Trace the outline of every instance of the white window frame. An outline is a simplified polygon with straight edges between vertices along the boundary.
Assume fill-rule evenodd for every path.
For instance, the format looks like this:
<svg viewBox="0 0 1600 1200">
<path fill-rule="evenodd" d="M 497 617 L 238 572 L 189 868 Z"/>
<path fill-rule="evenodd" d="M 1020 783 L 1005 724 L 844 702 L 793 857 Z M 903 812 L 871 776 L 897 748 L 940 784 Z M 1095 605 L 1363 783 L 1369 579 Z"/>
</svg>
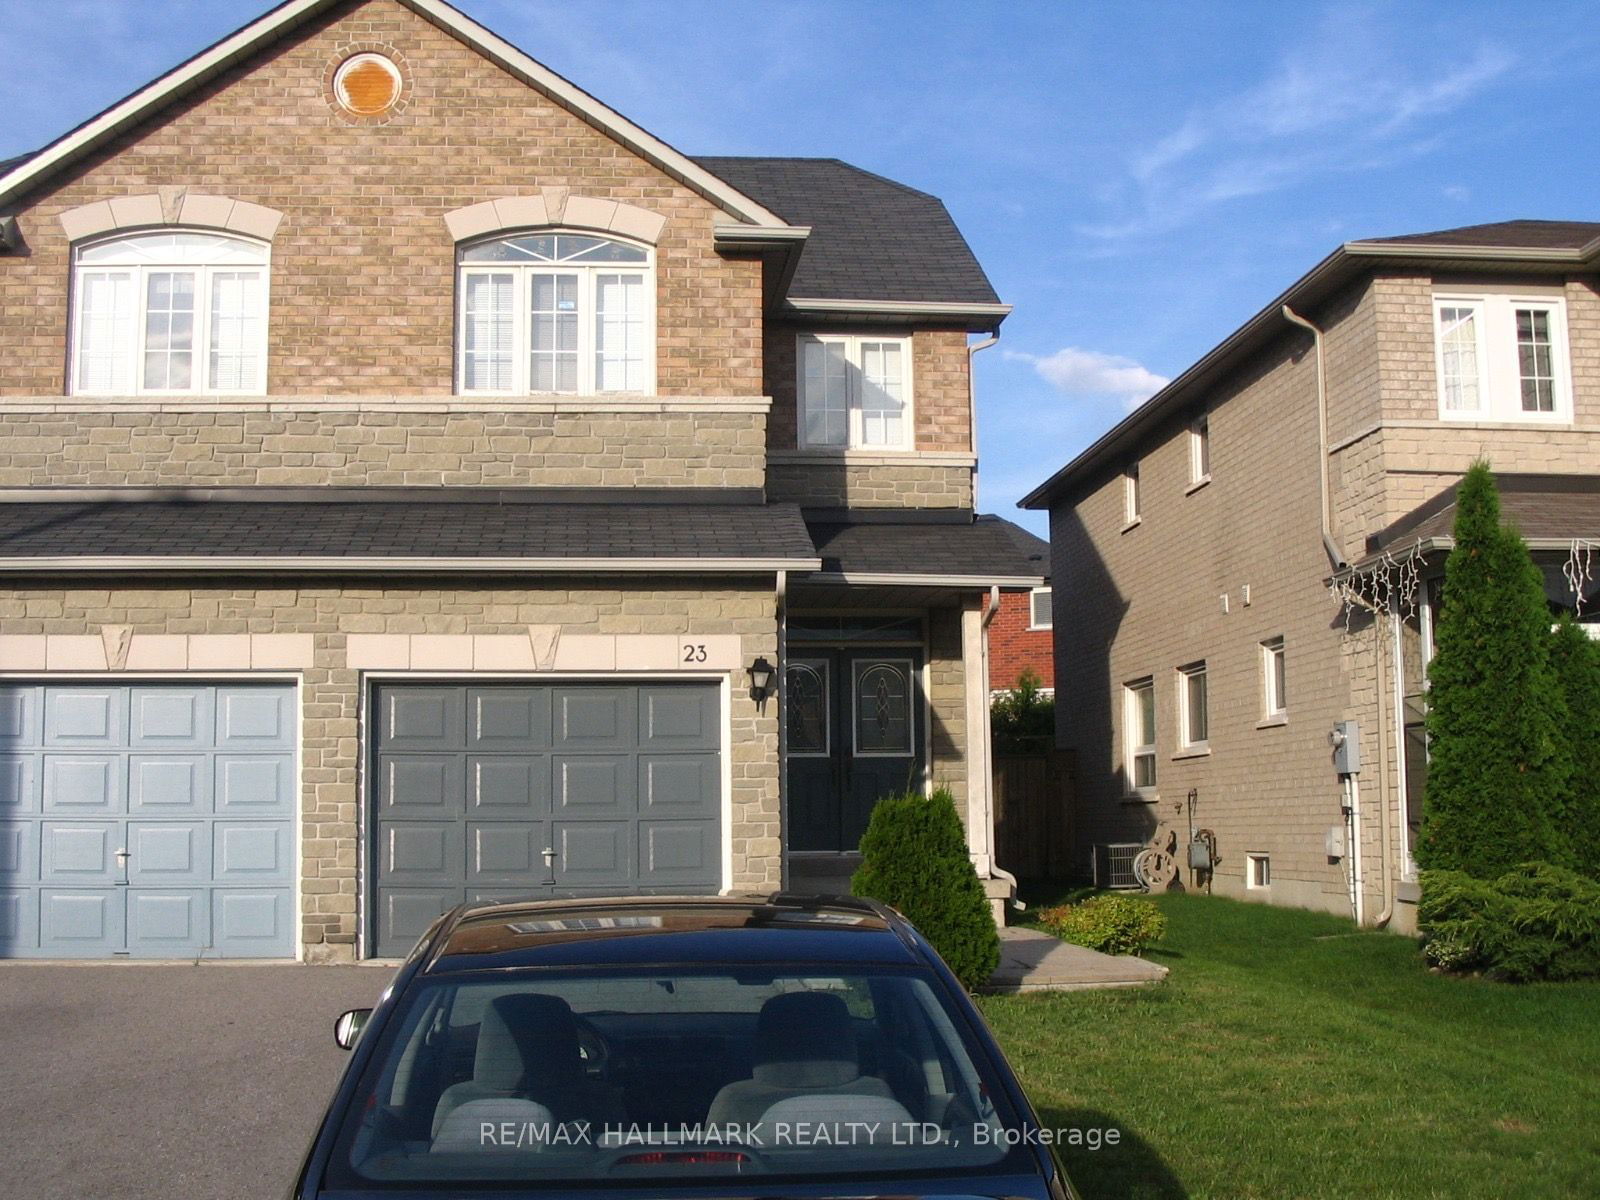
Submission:
<svg viewBox="0 0 1600 1200">
<path fill-rule="evenodd" d="M 915 400 L 913 354 L 913 339 L 909 336 L 858 334 L 825 334 L 803 333 L 796 336 L 797 446 L 801 449 L 878 452 L 911 451 L 915 446 Z M 807 344 L 844 345 L 848 374 L 846 436 L 844 442 L 813 442 L 807 436 L 809 398 L 807 394 L 805 357 Z M 897 443 L 865 443 L 861 384 L 863 376 L 862 347 L 868 344 L 895 344 L 899 346 L 902 371 L 903 414 L 901 420 L 901 440 Z"/>
<path fill-rule="evenodd" d="M 1053 592 L 1050 584 L 1029 590 L 1029 630 L 1047 631 L 1053 629 Z M 1041 596 L 1047 601 L 1047 614 L 1043 623 L 1038 620 L 1038 603 Z"/>
<path fill-rule="evenodd" d="M 1157 758 L 1157 716 L 1155 702 L 1155 680 L 1152 675 L 1127 681 L 1123 686 L 1124 704 L 1124 742 L 1126 785 L 1130 795 L 1145 798 L 1153 797 L 1158 790 L 1159 772 Z M 1150 697 L 1152 713 L 1150 736 L 1148 742 L 1141 740 L 1142 730 L 1141 696 L 1147 693 Z M 1141 758 L 1147 759 L 1150 765 L 1151 783 L 1142 785 L 1138 783 L 1138 763 Z"/>
<path fill-rule="evenodd" d="M 1441 420 L 1477 422 L 1569 423 L 1573 419 L 1569 337 L 1565 298 L 1558 292 L 1533 290 L 1501 291 L 1472 289 L 1441 291 L 1433 294 L 1432 312 L 1438 413 Z M 1552 412 L 1525 411 L 1522 406 L 1516 335 L 1516 313 L 1519 308 L 1537 308 L 1549 312 L 1553 406 Z M 1474 409 L 1449 409 L 1445 387 L 1445 355 L 1441 324 L 1443 309 L 1472 307 L 1478 316 L 1475 324 L 1479 406 Z"/>
<path fill-rule="evenodd" d="M 1205 659 L 1180 666 L 1176 672 L 1177 683 L 1178 745 L 1180 754 L 1193 754 L 1209 752 L 1209 703 L 1210 695 L 1208 669 Z M 1205 737 L 1191 740 L 1189 735 L 1193 716 L 1189 696 L 1191 680 L 1197 676 L 1205 677 Z"/>
<path fill-rule="evenodd" d="M 1266 721 L 1281 721 L 1287 717 L 1287 701 L 1286 641 L 1284 637 L 1280 635 L 1260 642 L 1262 677 L 1263 716 Z M 1279 671 L 1282 667 L 1283 683 L 1279 684 Z"/>
<path fill-rule="evenodd" d="M 1134 462 L 1124 468 L 1122 476 L 1124 488 L 1124 516 L 1125 528 L 1138 524 L 1142 520 L 1140 480 L 1140 463 Z"/>
<path fill-rule="evenodd" d="M 541 229 L 478 239 L 459 248 L 459 253 L 497 242 L 544 235 L 593 238 L 625 245 L 645 252 L 643 263 L 599 262 L 456 262 L 455 394 L 459 396 L 524 396 L 655 395 L 657 390 L 657 340 L 656 254 L 651 246 L 613 235 L 580 230 Z M 639 390 L 597 390 L 596 385 L 595 277 L 616 274 L 642 274 L 643 312 L 641 320 L 645 330 L 642 372 L 645 386 Z M 578 276 L 577 385 L 571 390 L 533 392 L 531 385 L 533 277 L 538 276 Z M 514 277 L 511 384 L 507 389 L 467 388 L 467 281 L 470 276 L 510 274 Z"/>
<path fill-rule="evenodd" d="M 1190 485 L 1191 491 L 1211 481 L 1209 413 L 1200 417 L 1190 426 L 1189 435 L 1190 463 Z"/>
<path fill-rule="evenodd" d="M 1270 890 L 1271 880 L 1270 855 L 1265 852 L 1246 852 L 1245 885 L 1247 890 Z"/>
<path fill-rule="evenodd" d="M 271 247 L 268 242 L 207 229 L 164 227 L 98 238 L 73 247 L 68 357 L 68 394 L 76 396 L 262 396 L 268 393 L 268 350 L 271 303 Z M 81 382 L 79 356 L 83 340 L 83 323 L 87 315 L 82 293 L 86 278 L 131 273 L 135 292 L 135 305 L 124 353 L 129 356 L 129 388 L 88 388 Z M 215 276 L 258 272 L 260 280 L 259 332 L 252 350 L 259 365 L 259 388 L 229 389 L 210 387 L 212 299 Z M 151 388 L 144 385 L 149 286 L 149 274 L 192 272 L 196 276 L 192 349 L 191 386 L 184 388 Z M 185 234 L 231 241 L 259 253 L 260 262 L 231 264 L 166 261 L 156 258 L 138 262 L 85 264 L 80 261 L 82 254 L 122 242 L 133 242 L 154 236 Z"/>
</svg>

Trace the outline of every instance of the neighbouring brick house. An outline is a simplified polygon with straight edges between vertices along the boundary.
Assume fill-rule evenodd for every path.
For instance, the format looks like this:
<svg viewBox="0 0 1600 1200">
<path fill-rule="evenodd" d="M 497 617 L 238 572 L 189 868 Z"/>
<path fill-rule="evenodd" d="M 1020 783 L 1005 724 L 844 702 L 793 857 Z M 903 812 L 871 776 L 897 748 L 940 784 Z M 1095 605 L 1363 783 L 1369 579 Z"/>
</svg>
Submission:
<svg viewBox="0 0 1600 1200">
<path fill-rule="evenodd" d="M 1023 506 L 1049 509 L 1056 608 L 1059 742 L 1077 752 L 1077 859 L 1087 869 L 1094 846 L 1143 841 L 1161 821 L 1176 830 L 1181 865 L 1190 821 L 1217 834 L 1216 890 L 1274 902 L 1351 912 L 1368 923 L 1414 929 L 1417 892 L 1410 852 L 1423 814 L 1425 678 L 1458 479 L 1475 457 L 1486 456 L 1500 475 L 1504 505 L 1543 567 L 1552 608 L 1595 610 L 1591 553 L 1600 529 L 1600 223 L 1516 221 L 1343 245 L 1228 338 L 1027 497 Z M 1329 734 L 1354 720 L 1358 762 L 1335 755 Z"/>
<path fill-rule="evenodd" d="M 990 685 L 992 694 L 1014 689 L 1024 671 L 1030 671 L 1040 679 L 1040 690 L 1048 695 L 1054 692 L 1053 610 L 1052 590 L 1049 584 L 1049 543 L 1012 523 L 1006 523 L 1009 534 L 1029 561 L 1037 561 L 1045 579 L 1041 586 L 1024 591 L 1007 591 L 1002 593 L 998 610 L 989 625 Z"/>
<path fill-rule="evenodd" d="M 0 955 L 299 956 L 322 961 L 401 953 L 435 914 L 467 897 L 842 888 L 871 803 L 891 787 L 950 785 L 992 897 L 1010 888 L 991 853 L 985 628 L 1001 589 L 1037 586 L 1040 572 L 995 525 L 974 520 L 969 333 L 994 333 L 1006 312 L 938 199 L 832 160 L 687 158 L 439 0 L 291 0 L 44 149 L 0 168 Z"/>
</svg>

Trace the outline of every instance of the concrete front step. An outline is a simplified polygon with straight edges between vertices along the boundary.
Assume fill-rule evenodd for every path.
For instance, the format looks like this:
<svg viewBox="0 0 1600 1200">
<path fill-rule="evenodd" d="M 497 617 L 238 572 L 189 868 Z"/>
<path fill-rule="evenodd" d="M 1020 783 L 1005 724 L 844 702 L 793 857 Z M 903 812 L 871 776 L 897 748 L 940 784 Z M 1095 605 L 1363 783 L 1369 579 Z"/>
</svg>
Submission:
<svg viewBox="0 0 1600 1200">
<path fill-rule="evenodd" d="M 1108 955 L 1062 941 L 1040 931 L 1024 927 L 1009 927 L 1001 930 L 1001 962 L 985 991 L 999 993 L 1129 987 L 1159 983 L 1167 977 L 1168 968 L 1136 957 Z"/>
</svg>

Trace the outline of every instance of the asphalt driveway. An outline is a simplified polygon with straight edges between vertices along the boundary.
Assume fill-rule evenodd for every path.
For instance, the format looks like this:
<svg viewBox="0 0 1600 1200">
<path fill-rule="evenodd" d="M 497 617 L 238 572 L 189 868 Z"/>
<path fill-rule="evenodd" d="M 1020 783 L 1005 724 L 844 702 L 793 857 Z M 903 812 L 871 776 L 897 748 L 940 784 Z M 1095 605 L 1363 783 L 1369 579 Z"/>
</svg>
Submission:
<svg viewBox="0 0 1600 1200">
<path fill-rule="evenodd" d="M 331 1039 L 332 1020 L 346 1008 L 372 1005 L 392 974 L 393 967 L 313 967 L 290 965 L 55 965 L 0 962 L 0 1196 L 45 1200 L 184 1198 L 188 1200 L 280 1200 L 346 1058 Z"/>
</svg>

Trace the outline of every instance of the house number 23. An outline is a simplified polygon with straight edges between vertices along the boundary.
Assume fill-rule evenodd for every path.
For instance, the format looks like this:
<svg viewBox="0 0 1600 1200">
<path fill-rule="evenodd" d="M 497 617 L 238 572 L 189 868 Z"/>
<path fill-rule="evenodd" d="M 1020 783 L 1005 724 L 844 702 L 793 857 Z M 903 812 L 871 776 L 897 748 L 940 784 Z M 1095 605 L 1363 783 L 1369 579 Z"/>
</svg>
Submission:
<svg viewBox="0 0 1600 1200">
<path fill-rule="evenodd" d="M 705 644 L 684 644 L 682 648 L 683 654 L 682 662 L 687 663 L 703 663 L 707 661 L 707 650 Z"/>
</svg>

